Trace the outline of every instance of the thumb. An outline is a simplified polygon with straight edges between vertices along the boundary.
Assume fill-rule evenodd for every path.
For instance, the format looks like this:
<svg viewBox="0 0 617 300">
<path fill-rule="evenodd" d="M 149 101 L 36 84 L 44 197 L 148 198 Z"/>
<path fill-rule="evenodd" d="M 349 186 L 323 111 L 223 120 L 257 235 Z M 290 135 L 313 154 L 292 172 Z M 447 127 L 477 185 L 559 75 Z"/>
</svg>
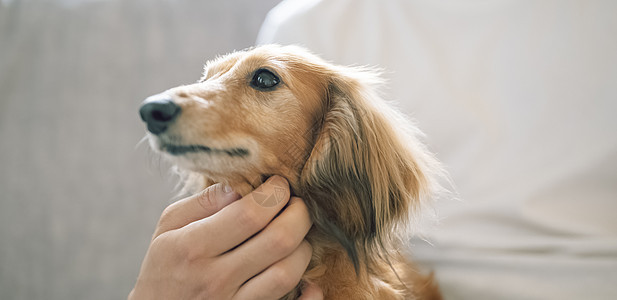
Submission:
<svg viewBox="0 0 617 300">
<path fill-rule="evenodd" d="M 165 232 L 183 227 L 188 224 L 201 219 L 206 218 L 214 214 L 229 204 L 241 198 L 239 194 L 235 192 L 229 187 L 221 183 L 218 183 L 210 186 L 201 192 L 183 199 L 171 204 L 164 210 L 158 223 L 157 228 L 153 237 L 154 238 Z"/>
</svg>

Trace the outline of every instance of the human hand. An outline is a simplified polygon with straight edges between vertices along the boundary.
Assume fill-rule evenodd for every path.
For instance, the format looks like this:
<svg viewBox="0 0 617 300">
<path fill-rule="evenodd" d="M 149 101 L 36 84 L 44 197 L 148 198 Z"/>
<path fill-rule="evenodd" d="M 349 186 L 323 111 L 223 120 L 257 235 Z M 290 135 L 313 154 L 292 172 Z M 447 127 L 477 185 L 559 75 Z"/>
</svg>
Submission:
<svg viewBox="0 0 617 300">
<path fill-rule="evenodd" d="M 273 176 L 254 191 L 242 198 L 232 191 L 226 192 L 222 184 L 213 185 L 202 192 L 174 203 L 165 209 L 159 221 L 149 248 L 143 261 L 136 285 L 129 295 L 130 300 L 146 299 L 278 299 L 290 291 L 297 285 L 311 258 L 312 248 L 304 238 L 311 226 L 308 210 L 300 198 L 290 196 L 288 184 L 281 176 Z M 322 291 L 315 285 L 309 284 L 303 293 L 302 300 L 323 299 Z M 281 214 L 274 218 L 283 207 Z"/>
</svg>

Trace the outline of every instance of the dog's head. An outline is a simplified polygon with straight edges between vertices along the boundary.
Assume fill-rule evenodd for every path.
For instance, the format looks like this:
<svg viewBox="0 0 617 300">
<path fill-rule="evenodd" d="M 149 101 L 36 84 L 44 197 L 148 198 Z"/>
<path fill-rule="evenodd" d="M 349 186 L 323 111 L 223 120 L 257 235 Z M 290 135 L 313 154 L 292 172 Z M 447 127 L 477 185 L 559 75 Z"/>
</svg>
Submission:
<svg viewBox="0 0 617 300">
<path fill-rule="evenodd" d="M 146 99 L 140 110 L 141 117 L 147 123 L 152 147 L 164 153 L 183 169 L 200 174 L 210 181 L 227 183 L 244 195 L 261 183 L 264 175 L 279 174 L 291 180 L 299 178 L 301 164 L 310 150 L 320 117 L 326 84 L 318 74 L 322 73 L 320 60 L 304 51 L 288 47 L 269 46 L 233 53 L 206 63 L 203 77 L 195 84 L 176 87 Z"/>
<path fill-rule="evenodd" d="M 439 169 L 437 164 L 417 140 L 414 127 L 380 98 L 375 88 L 380 82 L 373 72 L 330 64 L 300 48 L 269 45 L 230 54 L 207 63 L 202 79 L 194 84 L 174 88 L 146 99 L 139 112 L 149 128 L 151 145 L 193 175 L 203 177 L 202 182 L 225 182 L 243 195 L 260 184 L 266 175 L 279 174 L 288 179 L 295 194 L 302 196 L 309 207 L 316 226 L 344 246 L 356 264 L 361 257 L 387 243 L 395 226 L 405 223 L 410 212 L 433 187 L 432 174 Z"/>
</svg>

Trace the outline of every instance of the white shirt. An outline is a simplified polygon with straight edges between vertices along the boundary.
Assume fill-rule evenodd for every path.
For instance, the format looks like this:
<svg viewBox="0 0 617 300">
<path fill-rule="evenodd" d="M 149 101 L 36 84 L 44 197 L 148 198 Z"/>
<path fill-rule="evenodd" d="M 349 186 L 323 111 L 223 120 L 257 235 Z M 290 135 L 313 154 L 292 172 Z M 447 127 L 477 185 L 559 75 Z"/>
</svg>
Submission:
<svg viewBox="0 0 617 300">
<path fill-rule="evenodd" d="M 258 43 L 300 44 L 338 64 L 370 65 L 384 68 L 390 84 L 386 91 L 427 135 L 426 142 L 444 164 L 453 179 L 460 201 L 440 201 L 435 206 L 441 222 L 426 234 L 432 245 L 416 240 L 411 247 L 415 259 L 434 270 L 446 299 L 617 299 L 617 1 L 464 1 L 286 0 L 270 12 L 261 30 Z"/>
</svg>

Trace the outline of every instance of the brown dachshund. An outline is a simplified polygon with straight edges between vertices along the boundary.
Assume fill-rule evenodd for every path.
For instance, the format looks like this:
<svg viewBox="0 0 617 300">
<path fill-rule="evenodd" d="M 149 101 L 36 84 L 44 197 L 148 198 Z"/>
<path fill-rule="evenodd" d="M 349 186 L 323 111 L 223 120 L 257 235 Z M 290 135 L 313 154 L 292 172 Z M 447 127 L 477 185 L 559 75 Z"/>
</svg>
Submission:
<svg viewBox="0 0 617 300">
<path fill-rule="evenodd" d="M 441 174 L 440 166 L 416 137 L 419 133 L 415 127 L 381 98 L 377 90 L 381 81 L 375 73 L 366 69 L 332 65 L 299 47 L 267 45 L 226 55 L 207 63 L 203 77 L 198 83 L 176 87 L 147 99 L 140 111 L 149 128 L 151 145 L 173 161 L 182 171 L 185 191 L 195 192 L 217 182 L 223 182 L 245 196 L 272 174 L 278 174 L 288 179 L 293 193 L 303 199 L 309 209 L 314 225 L 307 237 L 314 250 L 311 262 L 303 278 L 320 286 L 326 299 L 441 299 L 439 291 L 431 276 L 422 276 L 398 250 L 403 248 L 410 221 L 438 188 L 435 178 Z M 284 299 L 296 299 L 302 290 L 299 286 Z"/>
</svg>

